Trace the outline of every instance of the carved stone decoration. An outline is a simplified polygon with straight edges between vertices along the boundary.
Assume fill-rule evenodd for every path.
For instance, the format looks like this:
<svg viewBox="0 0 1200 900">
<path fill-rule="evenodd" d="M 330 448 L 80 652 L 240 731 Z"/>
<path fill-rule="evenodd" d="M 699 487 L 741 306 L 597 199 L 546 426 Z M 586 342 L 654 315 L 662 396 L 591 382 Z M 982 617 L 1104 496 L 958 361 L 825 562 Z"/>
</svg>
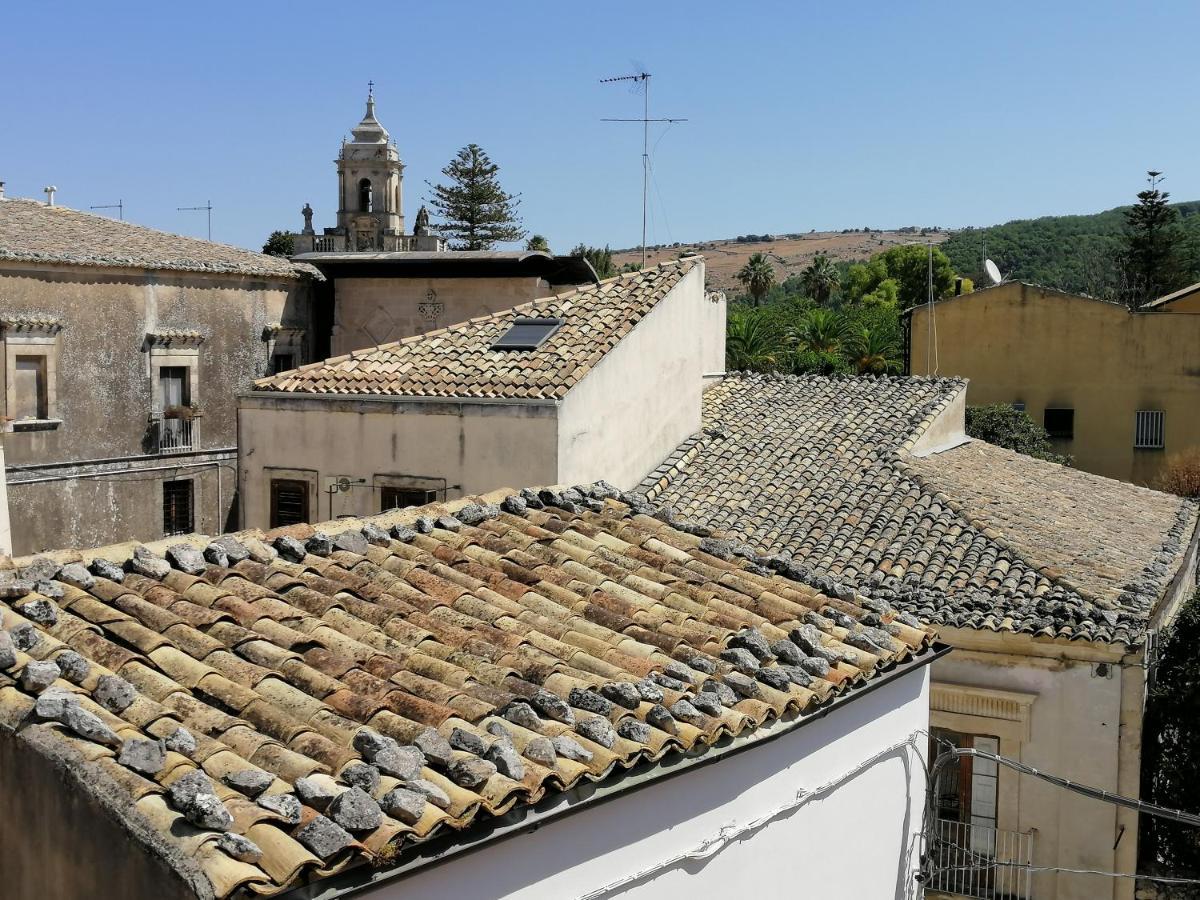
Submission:
<svg viewBox="0 0 1200 900">
<path fill-rule="evenodd" d="M 312 221 L 314 212 L 310 204 L 306 202 L 301 212 L 304 219 L 304 225 L 303 234 L 314 234 Z"/>
<path fill-rule="evenodd" d="M 421 236 L 428 234 L 429 230 L 429 213 L 423 204 L 419 209 L 415 218 L 414 231 L 414 235 Z"/>
<path fill-rule="evenodd" d="M 426 300 L 418 305 L 418 311 L 426 320 L 433 321 L 437 319 L 444 311 L 444 304 L 438 300 L 436 291 L 431 287 L 426 294 Z"/>
</svg>

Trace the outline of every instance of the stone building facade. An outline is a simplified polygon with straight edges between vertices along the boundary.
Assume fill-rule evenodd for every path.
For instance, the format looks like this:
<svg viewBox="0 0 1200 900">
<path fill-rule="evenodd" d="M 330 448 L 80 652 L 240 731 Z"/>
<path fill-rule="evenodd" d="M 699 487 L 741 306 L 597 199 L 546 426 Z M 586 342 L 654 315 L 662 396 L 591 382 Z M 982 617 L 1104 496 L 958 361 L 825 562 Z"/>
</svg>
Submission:
<svg viewBox="0 0 1200 900">
<path fill-rule="evenodd" d="M 160 232 L 69 209 L 21 199 L 0 199 L 0 395 L 3 399 L 5 457 L 14 552 L 20 554 L 88 542 L 156 539 L 170 533 L 224 530 L 236 508 L 236 394 L 264 374 L 304 362 L 308 357 L 309 282 L 320 275 L 315 270 L 277 258 Z"/>
</svg>

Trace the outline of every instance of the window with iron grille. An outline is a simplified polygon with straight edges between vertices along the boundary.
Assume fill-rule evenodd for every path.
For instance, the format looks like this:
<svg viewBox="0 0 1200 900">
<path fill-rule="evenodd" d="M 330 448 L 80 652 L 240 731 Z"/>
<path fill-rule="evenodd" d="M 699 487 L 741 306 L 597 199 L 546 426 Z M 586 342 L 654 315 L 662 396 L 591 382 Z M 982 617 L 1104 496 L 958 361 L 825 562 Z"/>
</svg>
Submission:
<svg viewBox="0 0 1200 900">
<path fill-rule="evenodd" d="M 1135 427 L 1135 442 L 1134 447 L 1140 449 L 1162 449 L 1164 445 L 1165 411 L 1160 410 L 1138 410 L 1136 414 Z"/>
<path fill-rule="evenodd" d="M 194 531 L 193 518 L 193 480 L 163 481 L 163 530 L 165 536 L 188 534 Z"/>
<path fill-rule="evenodd" d="M 1026 403 L 1023 401 L 1014 401 L 1012 405 L 1013 409 L 1019 412 L 1026 412 Z"/>
<path fill-rule="evenodd" d="M 1045 429 L 1051 438 L 1062 440 L 1071 440 L 1074 436 L 1074 408 L 1046 408 L 1044 412 L 1043 423 Z"/>
<path fill-rule="evenodd" d="M 276 528 L 309 522 L 309 485 L 306 481 L 294 479 L 271 479 L 270 528 Z"/>
</svg>

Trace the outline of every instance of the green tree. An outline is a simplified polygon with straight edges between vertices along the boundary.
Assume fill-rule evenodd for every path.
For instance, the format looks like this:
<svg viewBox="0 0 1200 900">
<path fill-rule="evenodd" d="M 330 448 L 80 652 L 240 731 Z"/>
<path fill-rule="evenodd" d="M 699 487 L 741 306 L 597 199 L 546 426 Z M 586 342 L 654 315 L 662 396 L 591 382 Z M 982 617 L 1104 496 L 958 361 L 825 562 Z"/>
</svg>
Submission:
<svg viewBox="0 0 1200 900">
<path fill-rule="evenodd" d="M 766 310 L 741 306 L 731 306 L 728 315 L 726 345 L 726 366 L 729 371 L 775 371 L 786 352 L 780 339 L 779 330 L 773 318 Z"/>
<path fill-rule="evenodd" d="M 525 246 L 525 250 L 547 253 L 551 253 L 551 249 L 546 238 L 543 235 L 535 234 L 528 239 Z"/>
<path fill-rule="evenodd" d="M 830 257 L 819 253 L 801 273 L 801 280 L 808 294 L 819 304 L 824 305 L 828 302 L 833 292 L 839 285 L 840 281 L 836 265 Z"/>
<path fill-rule="evenodd" d="M 858 374 L 897 374 L 902 370 L 899 343 L 894 334 L 883 329 L 861 326 L 851 334 L 848 346 L 847 360 Z"/>
<path fill-rule="evenodd" d="M 1043 460 L 1068 465 L 1071 458 L 1054 453 L 1049 435 L 1044 428 L 1033 421 L 1027 413 L 1008 404 L 998 404 L 982 407 L 966 407 L 966 433 L 972 437 Z"/>
<path fill-rule="evenodd" d="M 437 229 L 452 241 L 452 248 L 462 250 L 487 250 L 502 242 L 518 241 L 526 236 L 517 213 L 520 195 L 510 194 L 502 189 L 497 178 L 499 168 L 477 144 L 470 144 L 460 150 L 442 172 L 449 183 L 435 185 L 428 183 L 431 189 L 429 205 L 443 221 Z"/>
<path fill-rule="evenodd" d="M 932 254 L 932 269 L 933 295 L 935 299 L 949 295 L 953 290 L 955 274 L 947 256 L 938 248 L 915 244 L 895 246 L 879 254 L 887 273 L 887 277 L 896 280 L 898 289 L 898 302 L 901 310 L 928 302 L 929 260 Z"/>
<path fill-rule="evenodd" d="M 1200 598 L 1194 596 L 1183 607 L 1174 622 L 1160 633 L 1156 665 L 1148 695 L 1143 724 L 1141 796 L 1149 802 L 1184 810 L 1200 810 L 1200 780 L 1195 776 L 1200 769 L 1200 669 L 1197 665 L 1196 648 L 1200 639 Z M 1200 872 L 1200 843 L 1195 826 L 1144 815 L 1141 819 L 1139 854 L 1144 862 L 1144 869 L 1156 874 L 1195 875 Z"/>
<path fill-rule="evenodd" d="M 816 354 L 822 356 L 833 356 L 839 354 L 847 343 L 848 331 L 845 319 L 833 310 L 821 308 L 810 309 L 791 330 L 788 335 L 791 342 L 800 352 Z"/>
<path fill-rule="evenodd" d="M 1136 308 L 1173 290 L 1178 285 L 1180 268 L 1179 249 L 1181 235 L 1178 226 L 1179 212 L 1168 204 L 1169 193 L 1160 190 L 1159 185 L 1164 177 L 1161 172 L 1151 170 L 1146 174 L 1149 188 L 1137 194 L 1138 203 L 1126 212 L 1125 257 L 1127 301 L 1131 308 Z"/>
<path fill-rule="evenodd" d="M 753 299 L 756 304 L 760 303 L 762 299 L 771 289 L 775 283 L 775 273 L 773 265 L 765 255 L 760 252 L 752 254 L 747 262 L 739 271 L 736 276 Z"/>
<path fill-rule="evenodd" d="M 604 248 L 591 247 L 580 243 L 571 250 L 569 255 L 584 258 L 591 264 L 598 277 L 602 279 L 612 277 L 618 273 L 613 261 L 613 253 L 607 244 Z"/>
<path fill-rule="evenodd" d="M 872 290 L 861 297 L 859 301 L 868 306 L 884 306 L 894 308 L 898 308 L 900 287 L 897 280 L 893 278 L 885 278 Z"/>
<path fill-rule="evenodd" d="M 289 232 L 275 230 L 269 236 L 262 249 L 263 254 L 289 257 L 295 254 L 294 241 L 294 235 Z"/>
<path fill-rule="evenodd" d="M 887 270 L 880 258 L 876 257 L 865 263 L 853 263 L 848 267 L 841 286 L 843 298 L 851 302 L 860 300 L 864 295 L 873 290 L 882 282 L 888 278 Z"/>
</svg>

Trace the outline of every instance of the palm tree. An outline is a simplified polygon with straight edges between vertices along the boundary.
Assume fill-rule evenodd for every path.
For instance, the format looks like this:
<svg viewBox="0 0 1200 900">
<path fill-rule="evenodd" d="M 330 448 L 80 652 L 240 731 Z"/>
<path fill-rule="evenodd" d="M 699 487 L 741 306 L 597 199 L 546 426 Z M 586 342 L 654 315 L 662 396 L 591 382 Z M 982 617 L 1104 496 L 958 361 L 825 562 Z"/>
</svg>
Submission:
<svg viewBox="0 0 1200 900">
<path fill-rule="evenodd" d="M 726 345 L 726 366 L 729 371 L 772 371 L 783 352 L 778 331 L 765 310 L 732 307 L 728 315 Z"/>
<path fill-rule="evenodd" d="M 527 240 L 525 248 L 528 251 L 538 251 L 550 254 L 551 250 L 547 240 L 543 235 L 535 234 Z"/>
<path fill-rule="evenodd" d="M 863 326 L 849 341 L 848 351 L 849 359 L 859 374 L 895 374 L 901 370 L 897 344 L 894 336 L 880 329 Z"/>
<path fill-rule="evenodd" d="M 819 253 L 801 273 L 801 280 L 808 294 L 819 304 L 823 305 L 827 303 L 833 291 L 839 285 L 839 276 L 836 266 L 831 258 Z"/>
<path fill-rule="evenodd" d="M 834 356 L 840 353 L 846 343 L 847 335 L 845 322 L 841 316 L 829 309 L 817 308 L 809 310 L 789 332 L 789 339 L 799 351 L 812 353 L 821 356 Z"/>
<path fill-rule="evenodd" d="M 756 306 L 775 284 L 775 274 L 773 266 L 765 255 L 761 252 L 752 254 L 747 262 L 739 271 L 736 277 L 752 297 Z"/>
</svg>

